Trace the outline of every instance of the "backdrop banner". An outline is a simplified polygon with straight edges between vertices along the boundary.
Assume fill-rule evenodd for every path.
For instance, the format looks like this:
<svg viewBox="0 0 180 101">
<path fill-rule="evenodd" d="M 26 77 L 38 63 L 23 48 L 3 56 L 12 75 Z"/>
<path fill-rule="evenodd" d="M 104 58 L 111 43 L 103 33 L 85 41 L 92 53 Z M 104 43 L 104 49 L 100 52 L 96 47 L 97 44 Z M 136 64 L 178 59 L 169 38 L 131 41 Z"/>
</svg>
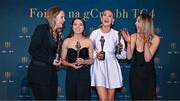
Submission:
<svg viewBox="0 0 180 101">
<path fill-rule="evenodd" d="M 34 99 L 32 92 L 27 83 L 27 79 L 26 78 L 28 66 L 30 62 L 30 56 L 28 52 L 28 48 L 31 40 L 31 37 L 35 28 L 39 24 L 47 23 L 45 19 L 47 9 L 52 6 L 58 6 L 64 9 L 66 18 L 64 33 L 66 37 L 69 34 L 71 26 L 71 22 L 74 17 L 83 17 L 86 22 L 87 32 L 88 35 L 95 29 L 100 25 L 100 17 L 102 10 L 107 9 L 113 10 L 115 18 L 115 22 L 114 29 L 118 30 L 123 29 L 127 29 L 130 34 L 135 32 L 135 24 L 136 18 L 140 13 L 144 13 L 148 14 L 152 16 L 154 21 L 155 29 L 156 34 L 160 36 L 161 40 L 160 46 L 154 59 L 156 72 L 157 76 L 157 90 L 158 100 L 176 100 L 180 99 L 179 93 L 180 89 L 180 73 L 179 69 L 180 63 L 180 41 L 178 41 L 180 37 L 179 31 L 180 27 L 180 14 L 178 5 L 179 0 L 114 0 L 33 0 L 3 0 L 0 4 L 0 60 L 0 100 L 29 100 Z M 122 89 L 118 89 L 115 98 L 117 100 L 130 100 L 129 81 L 129 76 L 130 64 L 120 63 L 123 76 L 123 82 L 124 86 Z M 58 100 L 66 100 L 65 89 L 65 80 L 66 70 L 61 68 L 58 72 L 59 85 L 58 88 Z M 96 92 L 94 88 L 92 88 L 92 94 L 91 96 L 92 100 L 98 100 Z"/>
</svg>

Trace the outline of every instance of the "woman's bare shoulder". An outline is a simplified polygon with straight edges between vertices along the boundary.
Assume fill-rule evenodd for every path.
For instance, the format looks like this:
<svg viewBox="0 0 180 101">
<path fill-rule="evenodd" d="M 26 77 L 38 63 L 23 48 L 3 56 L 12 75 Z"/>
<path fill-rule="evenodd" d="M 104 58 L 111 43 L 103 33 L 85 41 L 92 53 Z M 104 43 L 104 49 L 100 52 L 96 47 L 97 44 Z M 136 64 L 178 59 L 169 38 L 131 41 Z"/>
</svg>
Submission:
<svg viewBox="0 0 180 101">
<path fill-rule="evenodd" d="M 136 40 L 137 33 L 133 33 L 132 35 L 131 33 L 131 38 L 132 42 L 134 40 Z"/>
<path fill-rule="evenodd" d="M 154 39 L 153 37 L 152 42 L 158 42 L 159 44 L 160 40 L 160 37 L 158 35 L 154 35 Z"/>
</svg>

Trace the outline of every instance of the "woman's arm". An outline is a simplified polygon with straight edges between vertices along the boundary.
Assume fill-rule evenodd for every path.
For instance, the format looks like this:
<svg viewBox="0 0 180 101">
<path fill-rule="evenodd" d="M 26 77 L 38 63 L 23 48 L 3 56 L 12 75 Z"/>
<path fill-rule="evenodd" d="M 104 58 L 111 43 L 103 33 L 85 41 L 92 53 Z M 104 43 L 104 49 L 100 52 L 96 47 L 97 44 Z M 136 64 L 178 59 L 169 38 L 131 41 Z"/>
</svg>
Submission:
<svg viewBox="0 0 180 101">
<path fill-rule="evenodd" d="M 85 64 L 92 64 L 93 62 L 93 58 L 94 52 L 93 54 L 94 51 L 93 44 L 91 40 L 89 39 L 88 38 L 89 49 L 88 47 L 89 54 L 89 58 L 90 59 L 86 60 Z"/>
<path fill-rule="evenodd" d="M 75 68 L 76 67 L 75 64 L 77 63 L 70 63 L 66 60 L 68 47 L 68 40 L 70 39 L 67 39 L 69 38 L 65 39 L 62 45 L 62 54 L 61 52 L 62 64 L 65 66 Z"/>
<path fill-rule="evenodd" d="M 154 36 L 153 40 L 152 38 L 151 46 L 150 43 L 146 41 L 144 47 L 144 57 L 146 62 L 152 61 L 151 60 L 159 46 L 160 42 L 160 38 L 158 36 Z"/>
<path fill-rule="evenodd" d="M 129 32 L 122 31 L 122 35 L 125 40 L 127 43 L 127 48 L 126 55 L 128 60 L 132 59 L 133 52 L 135 47 L 136 37 L 136 33 L 135 33 L 130 36 L 128 33 Z"/>
</svg>

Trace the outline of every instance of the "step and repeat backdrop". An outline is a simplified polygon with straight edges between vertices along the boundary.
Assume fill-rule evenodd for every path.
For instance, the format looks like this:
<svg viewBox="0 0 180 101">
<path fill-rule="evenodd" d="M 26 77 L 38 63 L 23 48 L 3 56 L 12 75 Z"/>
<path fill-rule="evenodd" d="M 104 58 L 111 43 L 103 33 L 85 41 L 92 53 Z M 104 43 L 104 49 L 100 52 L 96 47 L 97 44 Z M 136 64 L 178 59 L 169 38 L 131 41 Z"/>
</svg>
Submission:
<svg viewBox="0 0 180 101">
<path fill-rule="evenodd" d="M 118 30 L 123 29 L 127 29 L 131 33 L 135 32 L 135 20 L 139 13 L 148 13 L 153 17 L 155 26 L 155 32 L 161 37 L 161 41 L 160 46 L 156 55 L 154 59 L 156 72 L 157 76 L 157 90 L 158 100 L 176 100 L 180 99 L 179 93 L 180 89 L 180 77 L 179 72 L 180 60 L 180 40 L 179 42 L 180 35 L 179 31 L 180 27 L 180 10 L 178 6 L 178 0 L 169 0 L 171 1 L 163 0 L 2 0 L 0 4 L 0 100 L 29 100 L 33 99 L 32 93 L 27 83 L 26 75 L 28 67 L 30 61 L 30 57 L 27 51 L 29 46 L 34 29 L 38 24 L 46 23 L 45 17 L 47 8 L 54 6 L 58 6 L 64 9 L 66 17 L 64 33 L 66 37 L 70 31 L 70 26 L 71 22 L 74 17 L 83 17 L 86 22 L 87 32 L 88 35 L 95 29 L 100 25 L 100 14 L 102 10 L 106 9 L 110 9 L 114 11 L 115 18 L 115 22 L 114 29 Z M 115 100 L 127 100 L 131 99 L 129 89 L 129 75 L 130 65 L 125 63 L 121 63 L 121 68 L 123 75 L 123 79 L 124 87 L 117 91 Z M 66 70 L 61 68 L 58 72 L 59 83 L 58 92 L 58 100 L 66 100 L 65 89 L 65 80 Z M 92 100 L 97 100 L 97 95 L 95 89 L 92 89 Z"/>
</svg>

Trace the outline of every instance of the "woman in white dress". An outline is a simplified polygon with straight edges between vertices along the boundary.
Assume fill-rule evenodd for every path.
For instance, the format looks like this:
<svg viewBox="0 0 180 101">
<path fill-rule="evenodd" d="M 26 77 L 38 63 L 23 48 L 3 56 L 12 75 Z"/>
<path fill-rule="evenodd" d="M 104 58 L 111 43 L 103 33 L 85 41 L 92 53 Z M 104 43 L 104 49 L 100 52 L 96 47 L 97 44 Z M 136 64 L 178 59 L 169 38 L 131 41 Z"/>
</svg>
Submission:
<svg viewBox="0 0 180 101">
<path fill-rule="evenodd" d="M 111 10 L 105 10 L 102 12 L 101 21 L 102 23 L 100 28 L 95 30 L 91 33 L 90 38 L 92 40 L 94 47 L 94 63 L 92 64 L 91 71 L 91 86 L 96 87 L 96 88 L 98 95 L 100 101 L 106 100 L 106 101 L 110 100 L 114 100 L 115 93 L 115 89 L 117 88 L 121 88 L 123 86 L 122 79 L 122 75 L 120 66 L 116 58 L 126 59 L 126 54 L 125 49 L 124 51 L 125 46 L 123 38 L 119 38 L 121 39 L 120 42 L 121 43 L 123 47 L 122 48 L 121 54 L 115 54 L 116 48 L 116 47 L 118 44 L 119 40 L 118 31 L 115 30 L 111 28 L 114 22 L 114 18 L 113 13 Z M 105 57 L 103 61 L 103 54 L 99 51 L 102 51 L 102 47 L 103 39 L 100 39 L 103 37 L 104 39 L 104 43 L 103 50 L 105 53 Z"/>
</svg>

